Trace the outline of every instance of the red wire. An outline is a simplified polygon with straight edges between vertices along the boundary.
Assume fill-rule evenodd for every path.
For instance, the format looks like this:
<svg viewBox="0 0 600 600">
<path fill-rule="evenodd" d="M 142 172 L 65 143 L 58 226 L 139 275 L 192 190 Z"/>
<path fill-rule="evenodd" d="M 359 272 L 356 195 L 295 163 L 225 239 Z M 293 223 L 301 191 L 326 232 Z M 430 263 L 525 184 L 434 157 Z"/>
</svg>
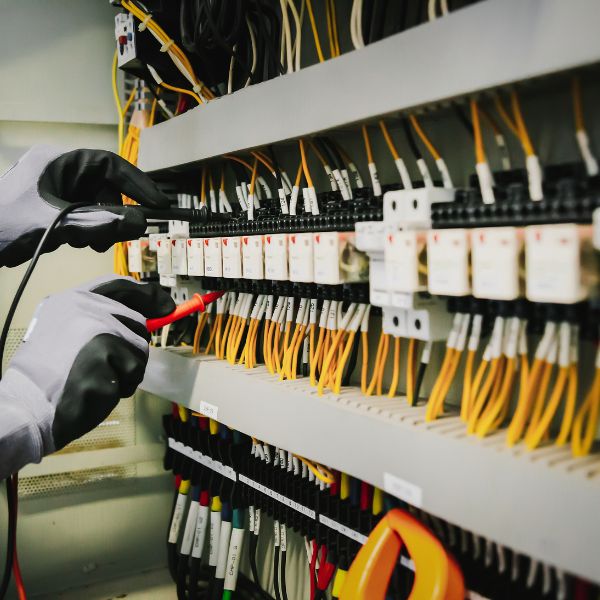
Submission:
<svg viewBox="0 0 600 600">
<path fill-rule="evenodd" d="M 316 594 L 316 570 L 317 556 L 318 552 L 316 540 L 312 540 L 311 544 L 312 548 L 312 552 L 311 559 L 309 567 L 310 585 L 310 600 L 315 600 Z"/>
<path fill-rule="evenodd" d="M 19 600 L 27 600 L 27 598 L 20 568 L 16 544 L 16 524 L 15 522 L 14 537 L 14 551 L 12 567 Z M 15 509 L 15 515 L 18 513 L 18 474 L 14 474 L 12 477 L 12 491 Z"/>
</svg>

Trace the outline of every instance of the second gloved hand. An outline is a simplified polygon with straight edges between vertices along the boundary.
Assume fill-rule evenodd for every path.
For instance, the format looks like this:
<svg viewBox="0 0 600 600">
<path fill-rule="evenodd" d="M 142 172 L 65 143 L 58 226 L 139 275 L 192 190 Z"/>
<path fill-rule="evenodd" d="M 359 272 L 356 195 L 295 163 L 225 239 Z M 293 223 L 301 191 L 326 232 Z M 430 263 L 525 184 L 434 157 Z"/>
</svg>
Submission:
<svg viewBox="0 0 600 600">
<path fill-rule="evenodd" d="M 64 243 L 78 248 L 88 246 L 97 251 L 104 252 L 115 243 L 140 237 L 146 229 L 146 219 L 140 210 L 122 205 L 121 194 L 125 194 L 143 205 L 153 208 L 168 208 L 169 200 L 147 175 L 116 154 L 102 150 L 81 149 L 67 152 L 48 146 L 36 146 L 31 149 L 10 169 L 0 177 L 0 266 L 16 266 L 31 258 L 40 238 L 62 209 L 72 203 L 87 202 L 95 206 L 85 207 L 65 216 L 48 239 L 44 252 L 51 252 Z"/>
<path fill-rule="evenodd" d="M 30 462 L 39 462 L 43 456 L 60 449 L 73 440 L 85 434 L 103 421 L 116 406 L 120 398 L 131 396 L 143 378 L 148 358 L 150 337 L 146 329 L 146 319 L 168 315 L 176 307 L 171 296 L 156 284 L 139 283 L 129 278 L 110 277 L 46 298 L 38 307 L 21 346 L 11 361 L 0 383 L 0 480 Z"/>
</svg>

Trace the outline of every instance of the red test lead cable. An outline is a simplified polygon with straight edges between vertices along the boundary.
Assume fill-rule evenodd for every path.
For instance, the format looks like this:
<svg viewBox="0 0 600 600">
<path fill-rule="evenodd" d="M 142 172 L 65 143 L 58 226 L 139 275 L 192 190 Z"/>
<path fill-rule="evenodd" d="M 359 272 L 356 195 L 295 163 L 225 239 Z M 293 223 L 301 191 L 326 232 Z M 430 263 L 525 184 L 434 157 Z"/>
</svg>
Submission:
<svg viewBox="0 0 600 600">
<path fill-rule="evenodd" d="M 147 331 L 153 332 L 161 328 L 196 312 L 204 312 L 207 306 L 222 296 L 226 292 L 222 291 L 210 292 L 204 295 L 196 294 L 189 300 L 179 305 L 173 312 L 166 316 L 147 320 Z"/>
</svg>

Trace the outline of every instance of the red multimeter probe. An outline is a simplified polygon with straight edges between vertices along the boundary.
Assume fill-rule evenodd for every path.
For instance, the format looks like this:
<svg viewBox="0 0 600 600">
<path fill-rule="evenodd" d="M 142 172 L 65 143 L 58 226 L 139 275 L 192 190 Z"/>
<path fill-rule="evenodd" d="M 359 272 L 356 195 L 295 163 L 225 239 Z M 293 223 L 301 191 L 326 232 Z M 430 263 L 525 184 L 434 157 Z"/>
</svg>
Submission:
<svg viewBox="0 0 600 600">
<path fill-rule="evenodd" d="M 189 300 L 179 305 L 173 312 L 166 316 L 147 320 L 147 331 L 153 332 L 165 326 L 183 318 L 195 312 L 204 312 L 207 305 L 215 301 L 226 293 L 223 291 L 211 292 L 203 295 L 196 294 Z"/>
</svg>

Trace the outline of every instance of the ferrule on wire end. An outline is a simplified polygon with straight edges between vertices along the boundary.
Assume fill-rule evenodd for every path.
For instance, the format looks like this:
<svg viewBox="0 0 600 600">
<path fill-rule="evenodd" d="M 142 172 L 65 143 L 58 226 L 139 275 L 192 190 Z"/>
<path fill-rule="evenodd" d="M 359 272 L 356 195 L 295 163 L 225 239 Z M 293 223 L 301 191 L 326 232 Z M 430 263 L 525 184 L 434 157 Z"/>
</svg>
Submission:
<svg viewBox="0 0 600 600">
<path fill-rule="evenodd" d="M 207 306 L 222 296 L 226 292 L 220 291 L 215 292 L 210 292 L 204 295 L 196 294 L 189 300 L 179 305 L 173 312 L 166 316 L 147 320 L 147 331 L 153 332 L 165 326 L 196 312 L 204 312 Z"/>
</svg>

